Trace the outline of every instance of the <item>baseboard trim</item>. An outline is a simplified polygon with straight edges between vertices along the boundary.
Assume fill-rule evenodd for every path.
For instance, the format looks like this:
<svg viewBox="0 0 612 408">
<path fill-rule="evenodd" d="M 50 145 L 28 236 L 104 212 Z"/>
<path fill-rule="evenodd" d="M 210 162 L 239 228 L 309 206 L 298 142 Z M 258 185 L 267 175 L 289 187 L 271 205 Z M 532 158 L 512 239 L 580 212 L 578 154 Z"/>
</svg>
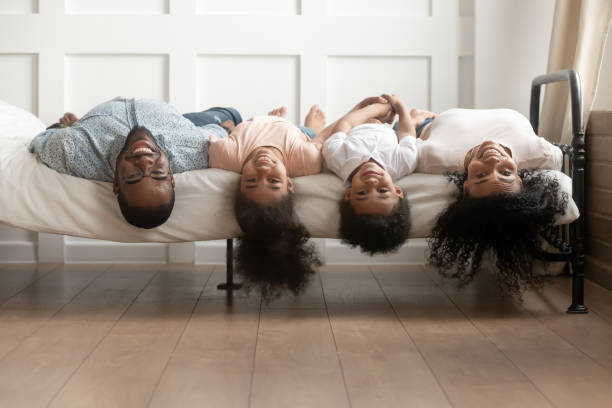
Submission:
<svg viewBox="0 0 612 408">
<path fill-rule="evenodd" d="M 168 248 L 167 244 L 159 243 L 132 243 L 128 244 L 124 243 L 105 241 L 92 241 L 66 240 L 64 248 L 65 258 L 65 263 L 139 263 L 164 264 L 168 262 Z"/>
<path fill-rule="evenodd" d="M 218 265 L 225 264 L 226 258 L 226 240 L 194 242 L 193 246 L 175 247 L 161 243 L 133 243 L 129 244 L 116 242 L 73 239 L 64 240 L 64 263 L 142 263 L 160 264 L 171 263 L 191 263 L 207 265 Z M 326 240 L 326 242 L 315 242 L 325 265 L 358 265 L 425 264 L 426 241 L 422 239 L 414 239 L 409 241 L 395 253 L 370 257 L 357 249 L 348 247 L 337 240 Z M 37 263 L 37 243 L 26 241 L 0 241 L 0 263 Z"/>
<path fill-rule="evenodd" d="M 0 241 L 0 263 L 37 263 L 37 243 L 30 241 Z"/>
<path fill-rule="evenodd" d="M 336 240 L 330 240 L 326 243 L 325 254 L 325 265 L 350 265 L 354 264 L 377 265 L 402 264 L 412 264 L 421 265 L 426 263 L 425 252 L 427 248 L 427 244 L 425 239 L 411 239 L 396 252 L 389 254 L 370 256 L 361 252 L 355 248 L 351 248 L 343 244 Z"/>
</svg>

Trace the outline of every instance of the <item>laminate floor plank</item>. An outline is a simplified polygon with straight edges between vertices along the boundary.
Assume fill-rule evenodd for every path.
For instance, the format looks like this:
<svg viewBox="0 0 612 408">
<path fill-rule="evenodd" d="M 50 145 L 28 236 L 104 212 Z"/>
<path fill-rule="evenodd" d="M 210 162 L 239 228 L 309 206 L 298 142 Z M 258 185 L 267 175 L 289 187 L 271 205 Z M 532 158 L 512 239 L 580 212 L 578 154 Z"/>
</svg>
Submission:
<svg viewBox="0 0 612 408">
<path fill-rule="evenodd" d="M 525 375 L 487 338 L 472 323 L 449 299 L 445 293 L 425 274 L 423 266 L 401 266 L 397 267 L 373 267 L 373 272 L 400 318 L 406 330 L 424 357 L 454 407 L 544 407 L 552 405 Z"/>
<path fill-rule="evenodd" d="M 552 285 L 547 285 L 540 291 L 528 292 L 523 305 L 526 310 L 543 324 L 607 370 L 612 374 L 612 324 L 595 311 L 585 314 L 567 314 L 566 310 L 570 303 L 570 292 L 560 289 L 555 282 L 559 280 L 567 280 L 567 277 L 557 277 Z M 612 292 L 608 295 L 612 300 Z"/>
<path fill-rule="evenodd" d="M 284 309 L 262 307 L 255 356 L 252 390 L 249 405 L 254 408 L 297 407 L 337 408 L 350 406 L 326 308 L 312 308 L 313 305 L 324 304 L 322 289 L 318 277 L 311 280 L 311 285 L 318 288 L 308 287 L 307 292 L 313 297 L 300 305 L 292 302 Z M 321 299 L 316 299 L 317 294 Z"/>
<path fill-rule="evenodd" d="M 110 266 L 106 265 L 81 265 L 69 264 L 55 269 L 34 282 L 0 306 L 0 358 L 5 356 L 25 339 L 41 327 L 66 304 L 68 303 Z"/>
<path fill-rule="evenodd" d="M 268 309 L 286 309 L 290 308 L 295 309 L 304 309 L 308 308 L 325 309 L 325 305 L 320 282 L 320 277 L 318 273 L 315 273 L 310 279 L 308 284 L 305 289 L 300 295 L 296 296 L 289 292 L 284 293 L 281 297 L 268 301 L 264 301 L 261 308 Z"/>
<path fill-rule="evenodd" d="M 6 283 L 5 302 L 0 305 L 0 407 L 146 407 L 355 407 L 528 407 L 565 406 L 608 407 L 612 392 L 612 292 L 585 280 L 586 303 L 592 311 L 586 315 L 567 315 L 565 311 L 570 302 L 570 278 L 558 278 L 540 291 L 526 292 L 523 304 L 509 298 L 500 298 L 492 275 L 480 274 L 474 283 L 460 291 L 429 268 L 408 265 L 350 266 L 324 266 L 312 280 L 303 297 L 286 296 L 263 304 L 255 292 L 234 291 L 231 298 L 215 286 L 225 280 L 225 267 L 162 265 L 0 265 L 0 287 Z"/>
<path fill-rule="evenodd" d="M 159 267 L 116 266 L 104 273 L 40 328 L 20 345 L 0 361 L 0 406 L 13 407 L 45 407 L 66 381 L 108 332 L 131 302 L 148 282 Z"/>
<path fill-rule="evenodd" d="M 199 296 L 211 273 L 212 267 L 185 266 L 169 265 L 162 268 L 103 340 L 89 356 L 59 392 L 50 405 L 52 407 L 72 407 L 76 406 L 99 407 L 145 407 L 149 402 L 171 354 L 184 330 Z"/>
<path fill-rule="evenodd" d="M 216 285 L 225 281 L 225 272 L 223 268 L 216 268 L 207 284 L 195 310 L 164 372 L 151 401 L 150 407 L 209 407 L 213 408 L 234 407 L 248 407 L 253 365 L 259 320 L 260 308 L 260 300 L 255 293 L 247 294 L 242 291 L 235 291 L 233 301 L 229 304 L 224 291 L 217 290 Z"/>
<path fill-rule="evenodd" d="M 451 406 L 442 389 L 421 354 L 405 331 L 375 279 L 369 270 L 349 270 L 321 272 L 325 298 L 329 313 L 334 336 L 337 346 L 352 407 L 356 408 L 409 406 L 414 407 L 447 407 Z"/>
<path fill-rule="evenodd" d="M 28 286 L 48 273 L 52 270 L 59 267 L 59 264 L 41 264 L 0 264 L 0 305 L 17 294 Z"/>
<path fill-rule="evenodd" d="M 573 407 L 578 405 L 592 407 L 607 407 L 612 399 L 612 374 L 554 331 L 532 315 L 543 314 L 542 310 L 550 312 L 552 306 L 560 301 L 541 292 L 537 294 L 528 292 L 524 295 L 525 302 L 524 306 L 509 296 L 502 299 L 497 290 L 495 279 L 492 274 L 480 273 L 475 280 L 464 290 L 459 291 L 449 281 L 439 281 L 443 289 L 481 332 L 503 352 L 556 407 Z M 575 317 L 563 314 L 566 324 L 556 323 L 557 327 L 564 326 L 563 330 L 567 332 Z M 431 270 L 432 278 L 437 280 L 437 274 Z M 557 309 L 557 316 L 562 312 Z"/>
</svg>

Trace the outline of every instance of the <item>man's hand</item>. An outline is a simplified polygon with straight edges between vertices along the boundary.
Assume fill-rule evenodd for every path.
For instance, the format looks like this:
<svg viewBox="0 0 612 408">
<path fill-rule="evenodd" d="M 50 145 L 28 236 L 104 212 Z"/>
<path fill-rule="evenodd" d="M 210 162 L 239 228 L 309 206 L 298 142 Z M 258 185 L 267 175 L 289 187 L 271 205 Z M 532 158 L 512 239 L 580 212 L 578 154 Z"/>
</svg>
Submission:
<svg viewBox="0 0 612 408">
<path fill-rule="evenodd" d="M 78 121 L 78 117 L 74 114 L 69 112 L 66 112 L 59 120 L 60 124 L 65 125 L 63 126 L 69 127 L 77 121 Z"/>
</svg>

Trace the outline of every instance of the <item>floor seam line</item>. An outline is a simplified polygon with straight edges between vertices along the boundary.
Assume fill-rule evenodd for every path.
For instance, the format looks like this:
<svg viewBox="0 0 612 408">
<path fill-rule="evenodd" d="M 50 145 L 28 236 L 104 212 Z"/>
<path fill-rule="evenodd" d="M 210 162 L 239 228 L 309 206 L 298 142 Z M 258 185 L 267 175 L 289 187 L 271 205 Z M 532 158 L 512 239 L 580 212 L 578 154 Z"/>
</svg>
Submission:
<svg viewBox="0 0 612 408">
<path fill-rule="evenodd" d="M 122 318 L 124 317 L 127 312 L 133 305 L 142 293 L 151 283 L 155 277 L 159 275 L 161 271 L 161 267 L 158 267 L 158 269 L 134 297 L 117 319 L 113 323 L 104 336 L 100 339 L 86 356 L 82 360 L 76 368 L 58 389 L 49 402 L 46 406 L 49 407 L 53 402 L 57 398 L 61 392 L 83 365 L 89 358 L 98 348 L 101 343 L 108 337 L 108 335 Z M 108 269 L 110 270 L 113 266 Z"/>
<path fill-rule="evenodd" d="M 452 401 L 445 388 L 440 381 L 438 377 L 426 358 L 420 347 L 419 347 L 417 343 L 412 337 L 404 324 L 397 311 L 376 275 L 370 266 L 369 271 L 378 285 L 394 314 L 400 325 L 412 343 L 419 354 L 435 380 L 450 406 L 454 408 L 455 404 Z"/>
<path fill-rule="evenodd" d="M 342 362 L 338 348 L 337 343 L 333 329 L 333 325 L 331 323 L 331 319 L 323 285 L 323 279 L 319 270 L 319 282 L 321 287 L 321 291 L 323 298 L 326 313 L 329 327 L 336 353 L 337 360 L 339 365 L 345 391 L 345 393 L 349 407 L 352 407 L 352 402 L 346 381 L 346 379 Z"/>
<path fill-rule="evenodd" d="M 160 384 L 165 372 L 166 372 L 168 365 L 172 358 L 175 352 L 177 347 L 181 340 L 188 326 L 199 303 L 205 288 L 210 280 L 214 271 L 214 266 L 208 275 L 208 276 L 201 289 L 189 315 L 189 317 L 186 321 L 181 332 L 176 341 L 171 351 L 155 385 L 152 391 L 149 399 L 146 406 L 149 407 Z"/>
</svg>

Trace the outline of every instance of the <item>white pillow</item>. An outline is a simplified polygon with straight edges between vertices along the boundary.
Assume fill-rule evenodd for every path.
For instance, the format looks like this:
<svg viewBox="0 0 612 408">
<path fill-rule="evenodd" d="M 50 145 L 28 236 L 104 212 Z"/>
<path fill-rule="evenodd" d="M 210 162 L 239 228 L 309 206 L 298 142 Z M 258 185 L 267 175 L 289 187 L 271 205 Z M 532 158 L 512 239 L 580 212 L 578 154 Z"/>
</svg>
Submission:
<svg viewBox="0 0 612 408">
<path fill-rule="evenodd" d="M 32 136 L 44 130 L 45 126 L 36 116 L 29 112 L 0 100 L 0 137 L 3 141 L 7 139 L 11 140 L 18 139 L 28 140 L 32 138 Z"/>
</svg>

